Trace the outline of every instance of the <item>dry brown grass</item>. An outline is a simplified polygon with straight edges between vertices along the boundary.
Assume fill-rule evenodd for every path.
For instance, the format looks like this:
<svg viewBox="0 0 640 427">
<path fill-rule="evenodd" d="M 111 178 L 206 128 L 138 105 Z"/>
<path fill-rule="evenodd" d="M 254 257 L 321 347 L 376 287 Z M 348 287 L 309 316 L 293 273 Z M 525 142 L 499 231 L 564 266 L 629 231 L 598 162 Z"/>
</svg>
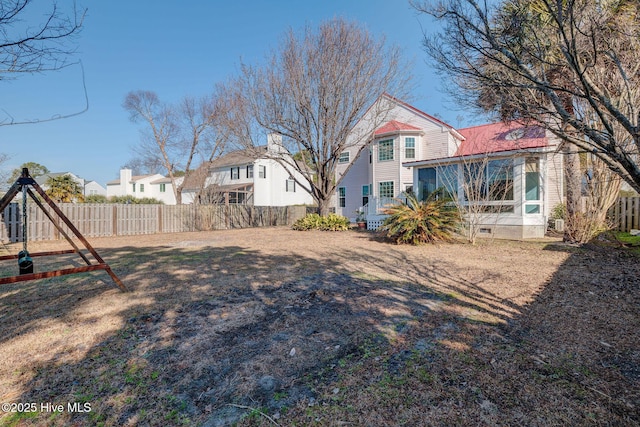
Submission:
<svg viewBox="0 0 640 427">
<path fill-rule="evenodd" d="M 93 244 L 133 293 L 121 293 L 102 272 L 4 286 L 0 291 L 0 402 L 36 402 L 39 410 L 32 414 L 1 413 L 0 425 L 275 425 L 626 425 L 640 424 L 640 352 L 637 348 L 640 264 L 621 250 L 563 246 L 555 242 L 481 242 L 475 246 L 460 244 L 412 247 L 384 244 L 368 233 L 295 232 L 282 227 L 91 240 Z M 79 265 L 73 255 L 51 259 L 36 258 L 36 271 L 50 264 Z M 68 413 L 66 403 L 90 403 L 91 413 Z M 41 412 L 40 403 L 64 404 L 65 412 Z M 62 243 L 31 244 L 32 251 L 60 248 Z M 2 275 L 14 274 L 15 265 L 4 265 Z"/>
</svg>

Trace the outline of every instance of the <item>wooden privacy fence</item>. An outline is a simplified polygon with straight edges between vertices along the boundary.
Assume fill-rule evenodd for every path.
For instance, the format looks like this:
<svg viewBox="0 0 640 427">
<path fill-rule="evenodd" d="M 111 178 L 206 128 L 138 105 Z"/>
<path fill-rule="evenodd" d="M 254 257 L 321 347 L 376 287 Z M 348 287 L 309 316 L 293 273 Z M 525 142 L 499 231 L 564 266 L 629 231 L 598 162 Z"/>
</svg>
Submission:
<svg viewBox="0 0 640 427">
<path fill-rule="evenodd" d="M 296 220 L 304 216 L 306 211 L 305 206 L 264 207 L 245 205 L 148 205 L 126 204 L 63 204 L 57 204 L 61 210 L 85 237 L 94 237 L 164 233 L 272 226 L 290 225 Z M 27 203 L 27 232 L 28 240 L 53 240 L 64 238 L 42 211 L 33 203 Z M 5 242 L 22 241 L 22 208 L 20 203 L 11 203 L 2 214 L 2 225 L 0 229 L 0 239 Z M 60 224 L 64 231 L 68 232 L 67 226 Z"/>
<path fill-rule="evenodd" d="M 609 213 L 609 216 L 613 224 L 614 229 L 619 231 L 628 232 L 632 229 L 640 229 L 640 197 L 621 197 L 611 209 Z"/>
</svg>

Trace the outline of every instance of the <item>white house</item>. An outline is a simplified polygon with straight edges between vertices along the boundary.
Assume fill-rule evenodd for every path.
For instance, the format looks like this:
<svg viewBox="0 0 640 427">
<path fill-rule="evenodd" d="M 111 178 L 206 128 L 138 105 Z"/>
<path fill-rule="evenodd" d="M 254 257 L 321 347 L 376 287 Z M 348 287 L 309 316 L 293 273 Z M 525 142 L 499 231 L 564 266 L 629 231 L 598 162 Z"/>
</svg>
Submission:
<svg viewBox="0 0 640 427">
<path fill-rule="evenodd" d="M 176 200 L 171 185 L 171 180 L 160 174 L 150 174 L 133 176 L 131 169 L 120 169 L 119 179 L 107 182 L 106 197 L 119 196 L 132 196 L 136 198 L 154 198 L 168 205 L 176 205 Z"/>
<path fill-rule="evenodd" d="M 557 141 L 539 128 L 530 128 L 520 125 L 491 124 L 458 130 L 440 120 L 401 101 L 387 97 L 396 103 L 383 124 L 376 129 L 369 140 L 344 151 L 341 155 L 337 170 L 337 212 L 354 220 L 358 210 L 366 212 L 368 228 L 377 228 L 383 222 L 382 208 L 408 192 L 415 192 L 421 200 L 438 188 L 445 187 L 451 196 L 458 198 L 459 206 L 468 206 L 469 202 L 465 199 L 464 170 L 486 168 L 488 182 L 481 188 L 508 188 L 498 200 L 488 194 L 481 207 L 487 211 L 480 218 L 480 229 L 482 233 L 496 237 L 524 238 L 544 236 L 548 216 L 552 208 L 562 200 L 562 156 L 557 153 Z M 360 151 L 359 157 L 353 158 Z"/>
<path fill-rule="evenodd" d="M 249 204 L 257 206 L 285 206 L 290 205 L 313 204 L 313 199 L 309 193 L 301 188 L 298 183 L 305 182 L 304 176 L 297 171 L 288 171 L 277 161 L 273 159 L 274 155 L 286 156 L 280 144 L 280 137 L 276 135 L 269 135 L 267 139 L 267 146 L 261 147 L 256 150 L 236 150 L 226 154 L 213 161 L 202 165 L 187 178 L 182 194 L 183 203 L 208 203 Z"/>
<path fill-rule="evenodd" d="M 99 184 L 98 182 L 94 181 L 85 181 L 84 190 L 84 195 L 87 196 L 98 195 L 102 196 L 106 196 L 106 188 Z"/>
</svg>

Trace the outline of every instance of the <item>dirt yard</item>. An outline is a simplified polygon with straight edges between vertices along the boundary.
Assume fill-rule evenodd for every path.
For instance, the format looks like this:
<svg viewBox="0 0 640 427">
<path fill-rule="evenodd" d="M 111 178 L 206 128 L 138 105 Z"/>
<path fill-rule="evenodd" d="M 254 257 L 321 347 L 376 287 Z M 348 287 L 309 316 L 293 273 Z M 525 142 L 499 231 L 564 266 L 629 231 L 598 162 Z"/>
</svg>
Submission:
<svg viewBox="0 0 640 427">
<path fill-rule="evenodd" d="M 640 259 L 616 247 L 595 245 L 578 248 L 552 240 L 534 242 L 484 241 L 474 246 L 462 243 L 409 247 L 385 243 L 368 232 L 296 232 L 284 227 L 89 240 L 132 292 L 119 292 L 105 271 L 2 286 L 0 290 L 0 425 L 108 426 L 235 425 L 326 426 L 511 425 L 640 425 Z M 34 258 L 36 271 L 82 265 L 79 256 Z M 66 242 L 30 244 L 30 252 L 68 248 Z M 14 261 L 1 265 L 3 276 L 17 274 Z M 18 246 L 4 248 L 3 253 L 18 253 Z"/>
</svg>

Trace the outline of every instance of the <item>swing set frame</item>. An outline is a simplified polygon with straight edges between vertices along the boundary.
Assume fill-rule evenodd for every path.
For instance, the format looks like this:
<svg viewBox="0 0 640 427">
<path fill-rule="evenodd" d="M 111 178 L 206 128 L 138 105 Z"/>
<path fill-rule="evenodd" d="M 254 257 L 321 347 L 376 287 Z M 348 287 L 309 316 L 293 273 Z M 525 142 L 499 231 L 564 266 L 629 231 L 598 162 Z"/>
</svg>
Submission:
<svg viewBox="0 0 640 427">
<path fill-rule="evenodd" d="M 73 249 L 33 253 L 27 253 L 27 257 L 38 257 L 77 253 L 87 265 L 78 267 L 34 273 L 31 272 L 14 276 L 0 277 L 0 285 L 25 281 L 41 279 L 100 270 L 105 270 L 121 291 L 128 292 L 127 288 L 79 231 L 54 202 L 43 190 L 37 182 L 30 176 L 27 168 L 23 168 L 21 175 L 0 200 L 0 214 L 8 206 L 19 192 L 23 191 L 23 210 L 26 205 L 26 195 L 28 194 L 31 198 L 53 224 L 60 233 L 69 242 Z M 51 213 L 55 213 L 71 232 L 82 244 L 95 261 L 90 260 L 55 219 Z M 27 252 L 26 221 L 23 221 L 23 238 L 24 252 Z M 0 256 L 0 261 L 4 260 L 19 259 L 21 254 Z M 33 192 L 31 188 L 48 204 L 52 212 L 48 210 Z M 26 218 L 26 209 L 23 213 L 23 217 Z"/>
</svg>

